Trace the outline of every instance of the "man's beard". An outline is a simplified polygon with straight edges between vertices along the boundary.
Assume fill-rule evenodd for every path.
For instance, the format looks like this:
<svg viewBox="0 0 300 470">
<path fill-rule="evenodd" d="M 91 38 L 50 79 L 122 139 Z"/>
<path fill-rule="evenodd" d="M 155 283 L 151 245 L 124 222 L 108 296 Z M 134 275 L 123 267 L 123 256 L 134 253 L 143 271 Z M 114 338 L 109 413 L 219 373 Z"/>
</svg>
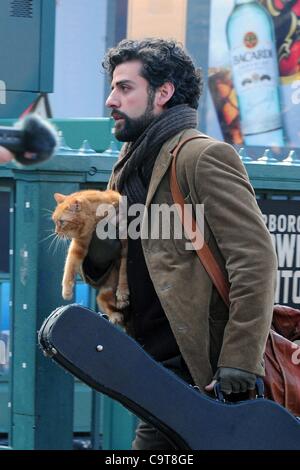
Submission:
<svg viewBox="0 0 300 470">
<path fill-rule="evenodd" d="M 116 114 L 124 119 L 123 126 L 119 129 L 117 124 L 115 130 L 115 135 L 116 139 L 122 142 L 132 142 L 137 140 L 138 138 L 155 118 L 156 117 L 153 112 L 154 105 L 154 92 L 151 90 L 149 90 L 148 100 L 147 107 L 144 113 L 140 117 L 136 118 L 129 118 L 126 114 L 116 110 Z M 112 111 L 112 115 L 115 113 Z"/>
</svg>

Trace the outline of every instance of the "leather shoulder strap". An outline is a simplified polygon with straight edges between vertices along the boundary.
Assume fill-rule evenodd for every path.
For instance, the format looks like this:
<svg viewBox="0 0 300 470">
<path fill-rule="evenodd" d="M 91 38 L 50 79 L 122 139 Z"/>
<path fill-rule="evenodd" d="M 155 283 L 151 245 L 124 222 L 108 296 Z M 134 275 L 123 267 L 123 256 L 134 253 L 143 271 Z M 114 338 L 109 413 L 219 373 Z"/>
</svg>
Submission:
<svg viewBox="0 0 300 470">
<path fill-rule="evenodd" d="M 187 236 L 190 240 L 200 260 L 212 281 L 226 305 L 229 305 L 229 286 L 213 254 L 204 239 L 204 235 L 200 230 L 198 224 L 193 216 L 185 207 L 184 197 L 183 196 L 178 183 L 176 171 L 176 160 L 179 153 L 183 146 L 188 142 L 195 139 L 201 138 L 201 136 L 194 136 L 183 140 L 173 149 L 172 154 L 173 158 L 170 179 L 170 186 L 173 199 L 177 206 L 177 211 L 185 232 Z"/>
</svg>

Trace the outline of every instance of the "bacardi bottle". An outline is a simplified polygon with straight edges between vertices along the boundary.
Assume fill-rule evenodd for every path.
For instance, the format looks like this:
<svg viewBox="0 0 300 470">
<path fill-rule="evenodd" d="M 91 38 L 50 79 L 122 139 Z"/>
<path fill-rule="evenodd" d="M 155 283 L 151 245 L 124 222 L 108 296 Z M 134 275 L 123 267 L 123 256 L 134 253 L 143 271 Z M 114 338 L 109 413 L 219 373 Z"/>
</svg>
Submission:
<svg viewBox="0 0 300 470">
<path fill-rule="evenodd" d="M 234 8 L 230 15 L 226 26 L 227 39 L 230 52 L 234 85 L 237 93 L 240 112 L 241 126 L 246 145 L 283 146 L 284 142 L 280 104 L 279 79 L 277 55 L 275 44 L 275 36 L 273 22 L 271 17 L 264 7 L 254 0 L 235 0 Z"/>
</svg>

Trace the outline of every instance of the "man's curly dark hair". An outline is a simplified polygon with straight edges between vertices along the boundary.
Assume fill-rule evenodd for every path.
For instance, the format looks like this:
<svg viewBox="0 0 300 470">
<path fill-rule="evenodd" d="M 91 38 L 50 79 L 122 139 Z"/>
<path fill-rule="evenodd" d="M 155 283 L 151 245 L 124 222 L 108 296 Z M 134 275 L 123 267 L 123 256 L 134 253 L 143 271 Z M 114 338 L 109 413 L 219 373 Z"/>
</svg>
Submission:
<svg viewBox="0 0 300 470">
<path fill-rule="evenodd" d="M 120 64 L 129 61 L 137 60 L 142 61 L 141 76 L 148 81 L 150 88 L 155 90 L 167 81 L 173 83 L 175 90 L 173 95 L 166 105 L 167 108 L 180 104 L 186 104 L 197 110 L 199 98 L 202 92 L 203 85 L 203 81 L 201 69 L 195 67 L 191 58 L 184 50 L 179 42 L 172 40 L 168 40 L 156 38 L 149 38 L 141 40 L 132 40 L 124 39 L 115 47 L 109 49 L 102 64 L 104 68 L 112 78 L 113 73 L 116 67 Z"/>
</svg>

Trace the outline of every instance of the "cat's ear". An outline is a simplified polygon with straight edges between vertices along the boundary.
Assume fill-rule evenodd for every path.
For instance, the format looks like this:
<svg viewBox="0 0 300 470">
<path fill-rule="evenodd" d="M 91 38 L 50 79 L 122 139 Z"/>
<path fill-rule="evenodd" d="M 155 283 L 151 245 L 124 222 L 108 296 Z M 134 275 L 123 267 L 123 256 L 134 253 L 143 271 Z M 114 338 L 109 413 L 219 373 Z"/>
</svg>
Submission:
<svg viewBox="0 0 300 470">
<path fill-rule="evenodd" d="M 58 204 L 62 203 L 65 200 L 66 196 L 62 194 L 58 193 L 54 193 L 54 198 Z"/>
<path fill-rule="evenodd" d="M 80 201 L 76 200 L 71 204 L 70 203 L 69 210 L 72 212 L 79 212 L 81 209 L 81 205 Z"/>
</svg>

